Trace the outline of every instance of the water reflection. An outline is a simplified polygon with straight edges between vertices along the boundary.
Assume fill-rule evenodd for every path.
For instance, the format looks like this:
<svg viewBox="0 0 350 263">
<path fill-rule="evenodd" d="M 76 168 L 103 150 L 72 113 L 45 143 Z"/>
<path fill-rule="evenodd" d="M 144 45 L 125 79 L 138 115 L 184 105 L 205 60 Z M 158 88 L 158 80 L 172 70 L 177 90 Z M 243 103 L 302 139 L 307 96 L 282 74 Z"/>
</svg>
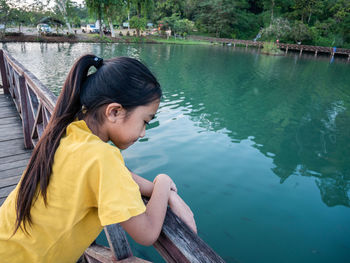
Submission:
<svg viewBox="0 0 350 263">
<path fill-rule="evenodd" d="M 316 178 L 316 184 L 320 190 L 322 201 L 329 206 L 350 206 L 350 161 L 350 110 L 349 74 L 346 67 L 329 68 L 328 63 L 311 63 L 305 59 L 294 60 L 292 64 L 286 57 L 242 57 L 236 54 L 231 60 L 221 54 L 222 50 L 214 50 L 209 65 L 206 61 L 208 56 L 201 54 L 196 54 L 197 50 L 191 50 L 191 54 L 186 54 L 184 49 L 179 62 L 172 58 L 172 70 L 178 75 L 172 78 L 173 82 L 168 80 L 167 90 L 164 96 L 168 106 L 175 103 L 174 108 L 185 107 L 183 114 L 191 116 L 191 119 L 201 127 L 213 131 L 224 131 L 236 143 L 253 136 L 254 147 L 273 160 L 274 166 L 273 171 L 280 179 L 281 184 L 291 176 L 298 175 Z M 181 90 L 183 99 L 179 101 L 176 96 Z"/>
</svg>

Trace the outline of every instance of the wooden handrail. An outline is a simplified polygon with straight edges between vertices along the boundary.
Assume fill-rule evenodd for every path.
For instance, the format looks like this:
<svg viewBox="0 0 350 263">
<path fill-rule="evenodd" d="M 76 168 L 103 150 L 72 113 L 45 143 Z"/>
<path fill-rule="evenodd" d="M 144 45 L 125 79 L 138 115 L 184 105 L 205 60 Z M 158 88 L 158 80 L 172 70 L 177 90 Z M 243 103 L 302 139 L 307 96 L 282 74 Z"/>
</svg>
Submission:
<svg viewBox="0 0 350 263">
<path fill-rule="evenodd" d="M 0 67 L 3 86 L 5 93 L 10 94 L 22 119 L 22 123 L 24 136 L 24 144 L 26 148 L 33 148 L 40 137 L 48 123 L 54 109 L 57 99 L 55 95 L 30 72 L 7 52 L 0 49 Z M 164 224 L 159 238 L 154 245 L 156 249 L 167 262 L 224 262 L 222 258 L 218 255 L 201 239 L 168 208 Z M 92 245 L 85 253 L 85 257 L 88 262 L 115 262 L 109 260 L 112 258 L 116 262 L 146 262 L 139 259 L 136 260 L 132 253 L 124 231 L 118 223 L 104 228 L 110 246 L 110 250 L 97 245 Z M 146 204 L 148 199 L 143 199 Z"/>
</svg>

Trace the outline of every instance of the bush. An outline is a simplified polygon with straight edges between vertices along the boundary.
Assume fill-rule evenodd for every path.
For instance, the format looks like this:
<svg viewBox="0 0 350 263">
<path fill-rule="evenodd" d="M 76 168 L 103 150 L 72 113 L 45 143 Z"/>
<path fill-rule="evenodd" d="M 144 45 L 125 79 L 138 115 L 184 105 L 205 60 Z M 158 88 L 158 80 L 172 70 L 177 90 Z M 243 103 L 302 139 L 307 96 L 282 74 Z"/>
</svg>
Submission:
<svg viewBox="0 0 350 263">
<path fill-rule="evenodd" d="M 280 50 L 275 43 L 271 42 L 265 42 L 263 48 L 262 53 L 263 53 L 271 55 L 278 55 L 283 54 L 283 51 Z"/>
<path fill-rule="evenodd" d="M 133 16 L 130 20 L 130 25 L 133 29 L 134 28 L 139 31 L 144 30 L 146 27 L 147 22 L 146 18 L 142 18 L 135 16 Z"/>
<path fill-rule="evenodd" d="M 188 33 L 193 31 L 194 27 L 194 22 L 191 21 L 187 19 L 182 19 L 175 21 L 174 27 L 174 31 L 177 33 L 181 33 L 180 34 L 185 37 Z"/>
<path fill-rule="evenodd" d="M 288 20 L 283 18 L 276 18 L 271 21 L 271 22 L 269 26 L 264 28 L 261 33 L 264 40 L 270 40 L 268 41 L 279 39 L 281 40 L 290 34 L 291 30 L 290 24 Z"/>
</svg>

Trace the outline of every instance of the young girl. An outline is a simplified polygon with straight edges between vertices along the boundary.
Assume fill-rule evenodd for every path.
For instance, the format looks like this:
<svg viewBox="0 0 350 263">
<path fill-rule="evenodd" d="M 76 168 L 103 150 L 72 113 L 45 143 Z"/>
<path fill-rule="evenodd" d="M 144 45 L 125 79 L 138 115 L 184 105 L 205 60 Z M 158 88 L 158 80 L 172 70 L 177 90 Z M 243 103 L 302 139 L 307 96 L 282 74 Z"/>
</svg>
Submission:
<svg viewBox="0 0 350 263">
<path fill-rule="evenodd" d="M 76 262 L 87 247 L 91 244 L 106 225 L 120 223 L 135 241 L 144 245 L 151 245 L 156 241 L 160 233 L 168 204 L 196 233 L 196 228 L 192 212 L 177 194 L 176 186 L 169 176 L 162 174 L 156 176 L 153 183 L 130 172 L 125 165 L 119 149 L 126 149 L 145 135 L 145 127 L 154 117 L 159 106 L 161 95 L 160 85 L 150 71 L 140 62 L 132 58 L 120 57 L 104 61 L 93 55 L 85 55 L 76 61 L 66 80 L 49 123 L 42 137 L 34 150 L 28 165 L 19 183 L 0 208 L 0 248 L 1 262 L 36 262 Z M 150 197 L 146 208 L 141 198 L 141 194 Z M 87 74 L 92 65 L 97 69 L 95 73 Z M 109 145 L 107 141 L 111 141 L 119 148 Z"/>
</svg>

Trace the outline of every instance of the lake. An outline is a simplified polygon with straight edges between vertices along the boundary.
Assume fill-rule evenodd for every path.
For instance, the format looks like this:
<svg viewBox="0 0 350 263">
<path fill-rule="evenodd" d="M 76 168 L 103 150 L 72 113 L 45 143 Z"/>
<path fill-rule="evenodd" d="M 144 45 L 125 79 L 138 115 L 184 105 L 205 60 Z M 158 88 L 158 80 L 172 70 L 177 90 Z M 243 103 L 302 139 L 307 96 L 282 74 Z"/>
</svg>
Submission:
<svg viewBox="0 0 350 263">
<path fill-rule="evenodd" d="M 318 262 L 350 262 L 350 64 L 345 60 L 294 54 L 276 57 L 259 54 L 258 49 L 250 49 L 216 46 L 93 44 L 83 43 L 79 44 L 9 43 L 0 46 L 8 51 L 52 90 L 58 94 L 66 76 L 75 59 L 87 52 L 106 58 L 117 56 L 129 56 L 140 59 L 155 73 L 161 83 L 164 94 L 157 116 L 144 138 L 123 152 L 126 163 L 131 170 L 151 180 L 159 173 L 168 173 L 178 186 L 179 193 L 190 206 L 194 212 L 200 237 L 228 262 L 252 263 L 257 262 Z M 156 262 L 163 262 L 153 248 L 145 248 L 132 242 L 133 251 L 136 256 Z M 101 234 L 98 241 L 105 243 L 105 237 Z"/>
</svg>

